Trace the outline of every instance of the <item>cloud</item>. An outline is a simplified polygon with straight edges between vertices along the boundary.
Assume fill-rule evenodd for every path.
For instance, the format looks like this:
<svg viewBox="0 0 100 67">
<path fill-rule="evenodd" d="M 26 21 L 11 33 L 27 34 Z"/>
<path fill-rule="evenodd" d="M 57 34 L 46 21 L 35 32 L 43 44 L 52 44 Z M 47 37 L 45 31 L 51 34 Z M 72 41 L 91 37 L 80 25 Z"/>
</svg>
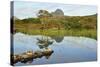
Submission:
<svg viewBox="0 0 100 67">
<path fill-rule="evenodd" d="M 80 16 L 93 14 L 97 13 L 97 7 L 96 6 L 86 5 L 79 5 L 65 4 L 51 3 L 45 3 L 41 2 L 43 3 L 39 2 L 32 2 L 28 1 L 30 2 L 20 1 L 15 1 L 14 4 L 14 15 L 19 18 L 23 19 L 24 18 L 32 17 L 36 17 L 36 13 L 37 15 L 38 10 L 43 9 L 48 10 L 50 12 L 55 11 L 57 9 L 62 9 L 64 11 L 65 15 L 78 16 L 79 15 Z"/>
</svg>

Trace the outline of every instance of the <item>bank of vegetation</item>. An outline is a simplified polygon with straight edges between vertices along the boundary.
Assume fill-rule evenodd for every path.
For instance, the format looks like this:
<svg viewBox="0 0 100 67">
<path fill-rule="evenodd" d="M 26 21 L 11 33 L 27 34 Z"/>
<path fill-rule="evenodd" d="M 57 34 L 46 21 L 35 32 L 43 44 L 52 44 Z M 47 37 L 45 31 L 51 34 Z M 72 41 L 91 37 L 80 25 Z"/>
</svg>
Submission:
<svg viewBox="0 0 100 67">
<path fill-rule="evenodd" d="M 34 17 L 30 18 L 20 19 L 15 17 L 14 16 L 12 20 L 13 24 L 13 30 L 14 34 L 16 32 L 22 32 L 27 34 L 38 35 L 44 34 L 50 36 L 64 35 L 65 36 L 81 36 L 88 37 L 92 38 L 97 39 L 97 14 L 85 16 L 72 16 L 58 15 L 60 14 L 55 15 L 52 13 L 50 13 L 46 10 L 40 10 L 38 13 L 37 18 L 32 18 Z"/>
</svg>

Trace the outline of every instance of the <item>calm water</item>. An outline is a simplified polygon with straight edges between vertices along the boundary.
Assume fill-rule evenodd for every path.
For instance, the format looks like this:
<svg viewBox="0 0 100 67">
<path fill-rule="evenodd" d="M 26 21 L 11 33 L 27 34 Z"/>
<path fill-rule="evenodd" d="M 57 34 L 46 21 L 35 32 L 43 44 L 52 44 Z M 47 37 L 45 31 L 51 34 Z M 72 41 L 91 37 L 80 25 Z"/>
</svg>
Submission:
<svg viewBox="0 0 100 67">
<path fill-rule="evenodd" d="M 27 51 L 30 50 L 36 51 L 37 50 L 42 50 L 38 45 L 38 39 L 44 38 L 46 39 L 47 37 L 50 41 L 51 39 L 53 43 L 47 46 L 45 46 L 53 50 L 54 52 L 50 55 L 48 59 L 45 57 L 35 59 L 27 63 L 23 63 L 19 62 L 14 65 L 23 65 L 38 64 L 44 64 L 59 63 L 63 63 L 76 62 L 91 61 L 96 61 L 97 57 L 97 41 L 93 39 L 82 37 L 71 37 L 67 36 L 61 37 L 63 36 L 53 37 L 49 37 L 38 35 L 28 35 L 20 33 L 16 33 L 15 35 L 14 33 L 14 43 L 13 41 L 14 45 L 13 43 L 14 47 L 14 54 L 19 54 Z"/>
</svg>

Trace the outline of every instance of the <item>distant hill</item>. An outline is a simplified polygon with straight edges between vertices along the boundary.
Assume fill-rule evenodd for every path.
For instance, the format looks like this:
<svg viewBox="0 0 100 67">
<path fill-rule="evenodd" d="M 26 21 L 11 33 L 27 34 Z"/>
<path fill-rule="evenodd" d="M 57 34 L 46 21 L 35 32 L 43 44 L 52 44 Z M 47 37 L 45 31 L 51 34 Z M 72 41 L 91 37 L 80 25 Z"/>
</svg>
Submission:
<svg viewBox="0 0 100 67">
<path fill-rule="evenodd" d="M 64 19 L 66 20 L 65 23 L 69 23 L 67 22 L 73 23 L 70 25 L 75 24 L 74 26 L 76 26 L 78 23 L 80 26 L 80 27 L 88 29 L 96 29 L 97 27 L 97 14 L 92 14 L 94 15 L 81 16 L 65 16 Z"/>
<path fill-rule="evenodd" d="M 60 9 L 56 9 L 56 11 L 51 13 L 53 16 L 64 16 L 64 12 Z"/>
</svg>

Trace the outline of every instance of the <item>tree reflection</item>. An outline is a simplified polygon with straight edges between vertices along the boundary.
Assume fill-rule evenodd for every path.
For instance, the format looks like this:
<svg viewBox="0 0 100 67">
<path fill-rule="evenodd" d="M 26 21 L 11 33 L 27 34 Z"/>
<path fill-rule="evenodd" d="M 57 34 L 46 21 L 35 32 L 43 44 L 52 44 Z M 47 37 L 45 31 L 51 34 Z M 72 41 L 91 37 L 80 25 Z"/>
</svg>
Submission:
<svg viewBox="0 0 100 67">
<path fill-rule="evenodd" d="M 30 51 L 25 52 L 21 54 L 15 55 L 12 56 L 13 61 L 12 64 L 14 64 L 18 62 L 25 63 L 26 64 L 27 63 L 31 63 L 35 60 L 33 59 L 42 58 L 43 56 L 47 59 L 49 59 L 53 52 L 54 52 L 50 47 L 49 49 L 49 45 L 52 45 L 54 41 L 50 38 L 48 37 L 42 36 L 41 38 L 37 38 L 37 44 L 41 50 L 38 50 L 33 52 L 32 50 Z M 13 58 L 14 56 L 14 60 Z"/>
<path fill-rule="evenodd" d="M 49 38 L 49 37 L 42 36 L 41 38 L 37 38 L 38 41 L 37 44 L 41 50 L 42 49 L 45 48 L 46 49 L 50 46 L 48 45 L 52 45 L 54 41 L 52 41 L 54 40 Z"/>
</svg>

